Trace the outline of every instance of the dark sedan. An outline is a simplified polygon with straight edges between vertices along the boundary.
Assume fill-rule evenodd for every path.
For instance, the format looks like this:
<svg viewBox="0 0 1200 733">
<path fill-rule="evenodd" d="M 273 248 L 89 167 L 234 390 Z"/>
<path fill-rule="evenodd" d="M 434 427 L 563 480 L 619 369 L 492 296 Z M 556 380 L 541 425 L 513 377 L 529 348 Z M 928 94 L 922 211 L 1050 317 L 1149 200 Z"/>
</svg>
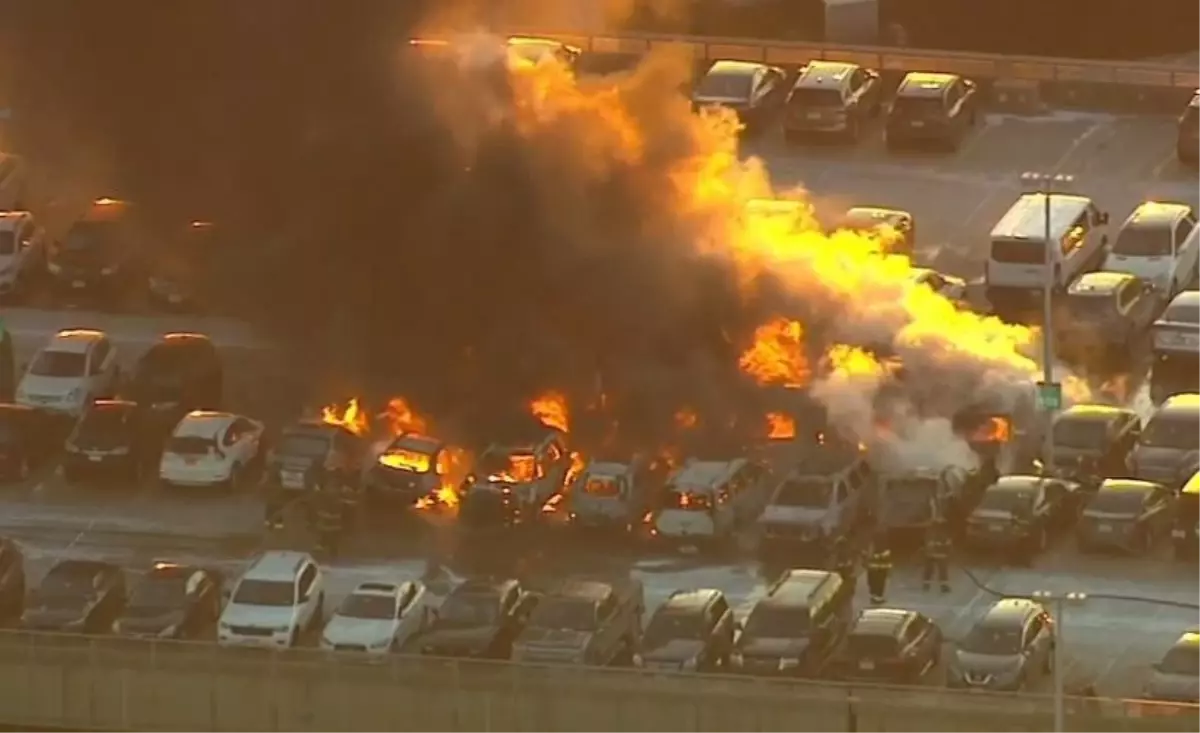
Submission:
<svg viewBox="0 0 1200 733">
<path fill-rule="evenodd" d="M 976 84 L 955 74 L 911 72 L 901 81 L 886 118 L 885 138 L 888 149 L 895 149 L 901 146 L 928 142 L 939 144 L 956 151 L 974 125 L 977 115 L 978 96 Z"/>
<path fill-rule="evenodd" d="M 1174 488 L 1181 487 L 1200 466 L 1200 394 L 1179 394 L 1169 398 L 1156 409 L 1139 435 L 1131 457 L 1134 476 Z"/>
<path fill-rule="evenodd" d="M 95 634 L 109 632 L 114 621 L 123 610 L 126 602 L 126 587 L 124 574 L 120 567 L 107 562 L 84 560 L 63 560 L 49 571 L 32 595 L 22 616 L 22 627 L 29 630 Z"/>
<path fill-rule="evenodd" d="M 84 415 L 66 441 L 62 471 L 68 481 L 75 482 L 98 478 L 118 478 L 137 481 L 145 468 L 156 456 L 153 449 L 154 443 L 144 422 L 142 412 L 136 403 L 123 400 L 98 400 Z"/>
<path fill-rule="evenodd" d="M 643 635 L 640 653 L 634 659 L 636 665 L 650 669 L 678 671 L 711 671 L 727 668 L 734 643 L 735 625 L 732 611 L 723 593 L 717 590 L 704 589 L 687 591 L 676 591 L 654 612 Z"/>
<path fill-rule="evenodd" d="M 1078 545 L 1083 550 L 1109 548 L 1146 553 L 1153 549 L 1157 542 L 1169 534 L 1174 515 L 1175 496 L 1173 492 L 1156 483 L 1131 479 L 1106 479 L 1084 508 L 1077 530 Z"/>
<path fill-rule="evenodd" d="M 836 675 L 844 679 L 860 679 L 886 683 L 915 684 L 940 662 L 943 637 L 942 631 L 932 620 L 920 613 L 901 609 L 870 608 L 861 611 L 850 627 L 845 643 L 832 665 Z"/>
<path fill-rule="evenodd" d="M 1001 477 L 986 489 L 979 503 L 968 516 L 965 540 L 968 547 L 980 550 L 997 550 L 1016 554 L 1020 559 L 1029 560 L 1044 550 L 1053 531 L 1073 520 L 1078 512 L 1080 496 L 1078 484 L 1061 479 L 1027 475 L 1010 475 Z"/>
<path fill-rule="evenodd" d="M 457 586 L 438 609 L 430 626 L 418 639 L 420 654 L 434 656 L 509 659 L 512 653 L 513 642 L 523 629 L 536 602 L 536 596 L 523 592 L 515 580 L 492 581 L 484 579 L 472 579 Z"/>
<path fill-rule="evenodd" d="M 735 113 L 747 134 L 755 134 L 762 131 L 781 109 L 786 95 L 786 73 L 781 69 L 760 63 L 722 60 L 714 62 L 694 89 L 692 96 L 693 106 L 698 109 L 718 107 L 730 110 Z"/>
<path fill-rule="evenodd" d="M 134 584 L 128 601 L 122 613 L 113 624 L 113 632 L 126 636 L 191 639 L 202 637 L 213 628 L 220 614 L 222 598 L 222 581 L 220 575 L 211 570 L 165 562 L 158 562 Z"/>
</svg>

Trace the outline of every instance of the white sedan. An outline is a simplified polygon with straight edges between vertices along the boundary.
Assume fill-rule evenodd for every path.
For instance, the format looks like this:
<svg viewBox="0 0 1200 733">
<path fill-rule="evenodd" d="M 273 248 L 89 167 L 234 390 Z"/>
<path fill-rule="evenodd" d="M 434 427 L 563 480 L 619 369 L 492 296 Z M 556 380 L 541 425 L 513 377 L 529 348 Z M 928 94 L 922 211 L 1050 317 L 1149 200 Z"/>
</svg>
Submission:
<svg viewBox="0 0 1200 733">
<path fill-rule="evenodd" d="M 382 654 L 401 649 L 410 640 L 425 630 L 431 619 L 427 590 L 422 582 L 409 581 L 398 584 L 375 582 L 363 582 L 346 598 L 324 627 L 321 639 L 321 648 L 333 651 L 351 651 Z"/>
<path fill-rule="evenodd" d="M 160 481 L 166 486 L 236 486 L 260 457 L 264 427 L 262 423 L 246 417 L 226 412 L 197 410 L 189 413 L 177 424 L 164 449 L 159 468 Z"/>
</svg>

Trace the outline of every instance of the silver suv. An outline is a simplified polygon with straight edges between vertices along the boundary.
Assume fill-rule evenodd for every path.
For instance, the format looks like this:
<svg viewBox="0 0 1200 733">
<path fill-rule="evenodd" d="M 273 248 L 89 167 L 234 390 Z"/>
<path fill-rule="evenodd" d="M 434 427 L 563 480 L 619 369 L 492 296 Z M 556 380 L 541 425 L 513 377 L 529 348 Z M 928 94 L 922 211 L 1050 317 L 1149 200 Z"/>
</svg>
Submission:
<svg viewBox="0 0 1200 733">
<path fill-rule="evenodd" d="M 947 672 L 947 683 L 949 687 L 983 689 L 1002 691 L 1021 691 L 1039 674 L 1048 674 L 1052 667 L 1054 643 L 1054 622 L 1047 610 L 1038 602 L 1022 598 L 1005 598 L 993 604 L 954 650 Z"/>
</svg>

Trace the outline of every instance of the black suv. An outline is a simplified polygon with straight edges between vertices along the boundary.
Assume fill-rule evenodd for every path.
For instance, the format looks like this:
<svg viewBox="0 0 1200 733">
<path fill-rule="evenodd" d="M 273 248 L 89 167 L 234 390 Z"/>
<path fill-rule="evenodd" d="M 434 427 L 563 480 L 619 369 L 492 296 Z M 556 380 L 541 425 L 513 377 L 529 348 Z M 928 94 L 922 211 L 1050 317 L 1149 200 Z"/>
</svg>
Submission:
<svg viewBox="0 0 1200 733">
<path fill-rule="evenodd" d="M 863 126 L 880 111 L 880 88 L 879 73 L 852 63 L 824 61 L 813 61 L 801 69 L 786 99 L 783 126 L 785 139 L 791 143 L 809 135 L 839 135 L 852 142 L 857 141 Z"/>
<path fill-rule="evenodd" d="M 131 223 L 131 209 L 127 202 L 111 198 L 101 198 L 94 201 L 88 211 L 70 227 L 62 241 L 47 251 L 47 269 L 54 282 L 64 293 L 116 296 L 130 283 L 136 280 L 136 241 Z"/>
<path fill-rule="evenodd" d="M 833 664 L 837 676 L 842 679 L 860 679 L 882 683 L 905 684 L 916 684 L 940 661 L 943 636 L 941 629 L 929 618 L 918 612 L 900 609 L 870 608 L 861 611 L 850 627 L 846 640 Z"/>
<path fill-rule="evenodd" d="M 1176 146 L 1177 157 L 1180 162 L 1194 166 L 1200 163 L 1200 89 L 1193 96 L 1188 105 L 1179 119 Z"/>
<path fill-rule="evenodd" d="M 634 658 L 635 664 L 648 669 L 678 671 L 713 671 L 727 668 L 733 650 L 736 628 L 732 610 L 724 594 L 716 589 L 676 590 L 652 615 L 642 637 L 641 653 Z"/>
<path fill-rule="evenodd" d="M 74 482 L 95 478 L 116 478 L 137 481 L 157 457 L 148 431 L 136 403 L 120 400 L 97 400 L 77 424 L 65 443 L 65 453 L 62 469 L 67 481 Z"/>
<path fill-rule="evenodd" d="M 149 571 L 133 584 L 127 604 L 113 626 L 113 632 L 126 636 L 189 639 L 201 638 L 213 629 L 221 612 L 223 585 L 221 576 L 212 570 L 166 562 L 156 562 Z"/>
<path fill-rule="evenodd" d="M 284 429 L 269 454 L 265 474 L 265 481 L 287 493 L 302 492 L 318 488 L 358 492 L 367 450 L 366 441 L 342 425 L 328 423 L 317 420 L 301 420 Z"/>
<path fill-rule="evenodd" d="M 1046 470 L 1053 475 L 1086 483 L 1093 487 L 1106 477 L 1131 475 L 1131 455 L 1142 429 L 1138 415 L 1131 409 L 1097 404 L 1082 404 L 1072 406 L 1054 417 L 1051 436 L 1053 447 L 1053 465 L 1045 465 Z"/>
<path fill-rule="evenodd" d="M 938 144 L 955 151 L 975 124 L 977 113 L 977 88 L 975 83 L 955 74 L 939 73 L 909 72 L 900 84 L 886 118 L 885 138 L 888 149 L 896 149 L 907 145 L 929 142 Z"/>
<path fill-rule="evenodd" d="M 467 579 L 455 587 L 434 613 L 433 621 L 417 642 L 422 655 L 506 659 L 511 657 L 513 642 L 524 628 L 536 602 L 536 596 L 529 593 L 514 579 Z"/>
<path fill-rule="evenodd" d="M 9 403 L 0 403 L 0 481 L 13 480 L 23 480 L 52 457 L 57 450 L 56 442 L 62 440 L 62 432 L 51 417 L 44 412 L 28 406 Z"/>
<path fill-rule="evenodd" d="M 195 333 L 167 333 L 138 359 L 130 387 L 130 398 L 149 414 L 155 423 L 166 429 L 172 428 L 186 414 L 197 409 L 219 409 L 222 401 L 223 385 L 223 367 L 217 348 L 207 336 Z"/>
</svg>

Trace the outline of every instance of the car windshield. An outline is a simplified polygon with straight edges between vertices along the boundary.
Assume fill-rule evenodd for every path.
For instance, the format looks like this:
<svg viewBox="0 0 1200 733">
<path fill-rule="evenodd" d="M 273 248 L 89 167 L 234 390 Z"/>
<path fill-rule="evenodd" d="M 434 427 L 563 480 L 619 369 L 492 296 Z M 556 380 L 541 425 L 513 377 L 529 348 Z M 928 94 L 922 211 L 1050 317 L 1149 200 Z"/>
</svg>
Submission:
<svg viewBox="0 0 1200 733">
<path fill-rule="evenodd" d="M 749 98 L 752 84 L 750 75 L 725 73 L 708 73 L 702 80 L 696 89 L 695 96 L 699 98 L 725 98 L 743 100 Z"/>
<path fill-rule="evenodd" d="M 852 655 L 873 658 L 885 657 L 895 655 L 897 651 L 897 640 L 894 636 L 875 633 L 870 634 L 853 632 L 848 637 L 848 645 Z"/>
<path fill-rule="evenodd" d="M 15 232 L 8 230 L 0 231 L 0 256 L 7 255 L 13 255 L 16 251 L 16 239 Z"/>
<path fill-rule="evenodd" d="M 836 89 L 824 88 L 808 88 L 800 87 L 793 90 L 790 100 L 795 105 L 806 107 L 832 107 L 839 108 L 843 106 L 843 99 L 840 91 Z"/>
<path fill-rule="evenodd" d="M 368 594 L 355 593 L 346 597 L 338 611 L 338 615 L 351 618 L 384 620 L 396 618 L 396 599 L 391 595 Z"/>
<path fill-rule="evenodd" d="M 489 626 L 495 623 L 499 616 L 499 601 L 495 596 L 479 594 L 459 594 L 449 596 L 438 610 L 438 616 L 439 622 L 452 627 L 468 627 Z"/>
<path fill-rule="evenodd" d="M 823 508 L 828 506 L 833 487 L 829 481 L 810 479 L 790 479 L 783 484 L 772 501 L 774 505 L 813 508 Z"/>
<path fill-rule="evenodd" d="M 427 473 L 431 470 L 433 459 L 429 454 L 400 447 L 393 447 L 388 449 L 378 457 L 378 462 L 383 465 L 398 470 L 421 474 Z"/>
<path fill-rule="evenodd" d="M 1101 490 L 1094 494 L 1088 504 L 1086 509 L 1098 512 L 1124 514 L 1137 512 L 1141 509 L 1145 496 L 1142 491 L 1120 490 L 1113 490 Z"/>
<path fill-rule="evenodd" d="M 329 447 L 329 440 L 326 436 L 307 433 L 291 433 L 283 435 L 276 449 L 279 455 L 287 457 L 310 458 L 319 458 L 325 455 Z"/>
<path fill-rule="evenodd" d="M 190 435 L 184 436 L 172 436 L 165 447 L 166 452 L 176 455 L 189 456 L 202 456 L 217 450 L 215 438 Z"/>
<path fill-rule="evenodd" d="M 700 638 L 702 629 L 701 615 L 692 613 L 679 613 L 661 612 L 654 615 L 644 632 L 643 639 L 644 646 L 651 648 L 661 646 L 673 640 L 683 639 L 691 640 Z"/>
<path fill-rule="evenodd" d="M 1116 255 L 1138 257 L 1167 256 L 1171 254 L 1172 242 L 1172 230 L 1168 228 L 1137 226 L 1130 226 L 1121 230 L 1112 246 L 1111 252 Z"/>
<path fill-rule="evenodd" d="M 92 251 L 101 252 L 111 247 L 118 236 L 119 227 L 115 222 L 81 221 L 71 227 L 62 246 L 64 251 L 68 253 L 80 253 Z"/>
<path fill-rule="evenodd" d="M 991 249 L 991 259 L 997 262 L 1019 264 L 1043 264 L 1046 257 L 1046 250 L 1042 242 L 1034 240 L 1020 240 L 1000 239 L 992 242 Z"/>
<path fill-rule="evenodd" d="M 38 604 L 50 608 L 71 608 L 76 607 L 96 594 L 97 572 L 91 568 L 75 566 L 58 566 L 48 573 L 39 587 L 37 597 Z"/>
<path fill-rule="evenodd" d="M 588 475 L 583 487 L 586 494 L 592 496 L 606 498 L 615 498 L 620 496 L 620 484 L 618 479 L 612 476 L 598 475 Z"/>
<path fill-rule="evenodd" d="M 1160 415 L 1152 418 L 1141 435 L 1139 442 L 1144 446 L 1159 448 L 1171 448 L 1183 450 L 1195 450 L 1200 444 L 1200 422 L 1195 415 Z"/>
<path fill-rule="evenodd" d="M 1099 450 L 1105 448 L 1108 431 L 1106 422 L 1100 420 L 1064 418 L 1057 421 L 1053 428 L 1053 443 L 1057 446 L 1068 448 L 1090 450 Z"/>
<path fill-rule="evenodd" d="M 295 589 L 293 583 L 289 581 L 275 581 L 256 579 L 242 579 L 231 601 L 236 604 L 282 607 L 295 605 Z"/>
<path fill-rule="evenodd" d="M 487 454 L 481 464 L 483 470 L 489 481 L 507 483 L 522 483 L 532 481 L 539 477 L 536 457 L 532 452 L 492 452 Z"/>
<path fill-rule="evenodd" d="M 1013 512 L 1020 509 L 1026 508 L 1033 502 L 1034 490 L 1031 486 L 1029 489 L 1015 490 L 1007 488 L 993 488 L 985 492 L 978 505 L 980 509 Z"/>
<path fill-rule="evenodd" d="M 1159 666 L 1159 671 L 1165 674 L 1192 676 L 1200 676 L 1200 647 L 1180 645 L 1172 648 L 1164 657 Z"/>
<path fill-rule="evenodd" d="M 1194 301 L 1190 302 L 1175 302 L 1169 305 L 1159 320 L 1175 323 L 1182 323 L 1195 324 L 1200 323 L 1200 306 Z"/>
<path fill-rule="evenodd" d="M 993 655 L 1015 655 L 1021 651 L 1022 635 L 1020 628 L 999 628 L 987 625 L 980 625 L 973 628 L 962 641 L 960 645 L 963 651 L 976 654 Z"/>
<path fill-rule="evenodd" d="M 163 576 L 147 575 L 134 588 L 129 604 L 131 608 L 151 609 L 157 611 L 173 610 L 181 607 L 186 597 L 186 577 L 181 575 Z"/>
<path fill-rule="evenodd" d="M 119 438 L 125 434 L 130 413 L 122 407 L 101 407 L 87 412 L 76 429 L 75 440 L 83 442 L 94 442 L 98 440 L 113 442 L 114 438 Z"/>
<path fill-rule="evenodd" d="M 1100 294 L 1096 295 L 1090 294 L 1074 293 L 1066 297 L 1066 311 L 1073 320 L 1085 322 L 1092 322 L 1109 318 L 1114 314 L 1115 302 L 1111 294 Z"/>
<path fill-rule="evenodd" d="M 83 376 L 86 364 L 86 354 L 53 350 L 43 350 L 38 355 L 29 369 L 31 375 L 49 377 L 78 377 Z"/>
<path fill-rule="evenodd" d="M 595 605 L 589 601 L 550 598 L 541 600 L 535 608 L 529 620 L 529 625 L 537 628 L 582 631 L 592 631 L 596 626 Z"/>
<path fill-rule="evenodd" d="M 783 608 L 760 605 L 754 608 L 747 619 L 745 625 L 744 633 L 751 638 L 796 638 L 807 635 L 809 618 L 806 610 L 794 608 Z"/>
</svg>

